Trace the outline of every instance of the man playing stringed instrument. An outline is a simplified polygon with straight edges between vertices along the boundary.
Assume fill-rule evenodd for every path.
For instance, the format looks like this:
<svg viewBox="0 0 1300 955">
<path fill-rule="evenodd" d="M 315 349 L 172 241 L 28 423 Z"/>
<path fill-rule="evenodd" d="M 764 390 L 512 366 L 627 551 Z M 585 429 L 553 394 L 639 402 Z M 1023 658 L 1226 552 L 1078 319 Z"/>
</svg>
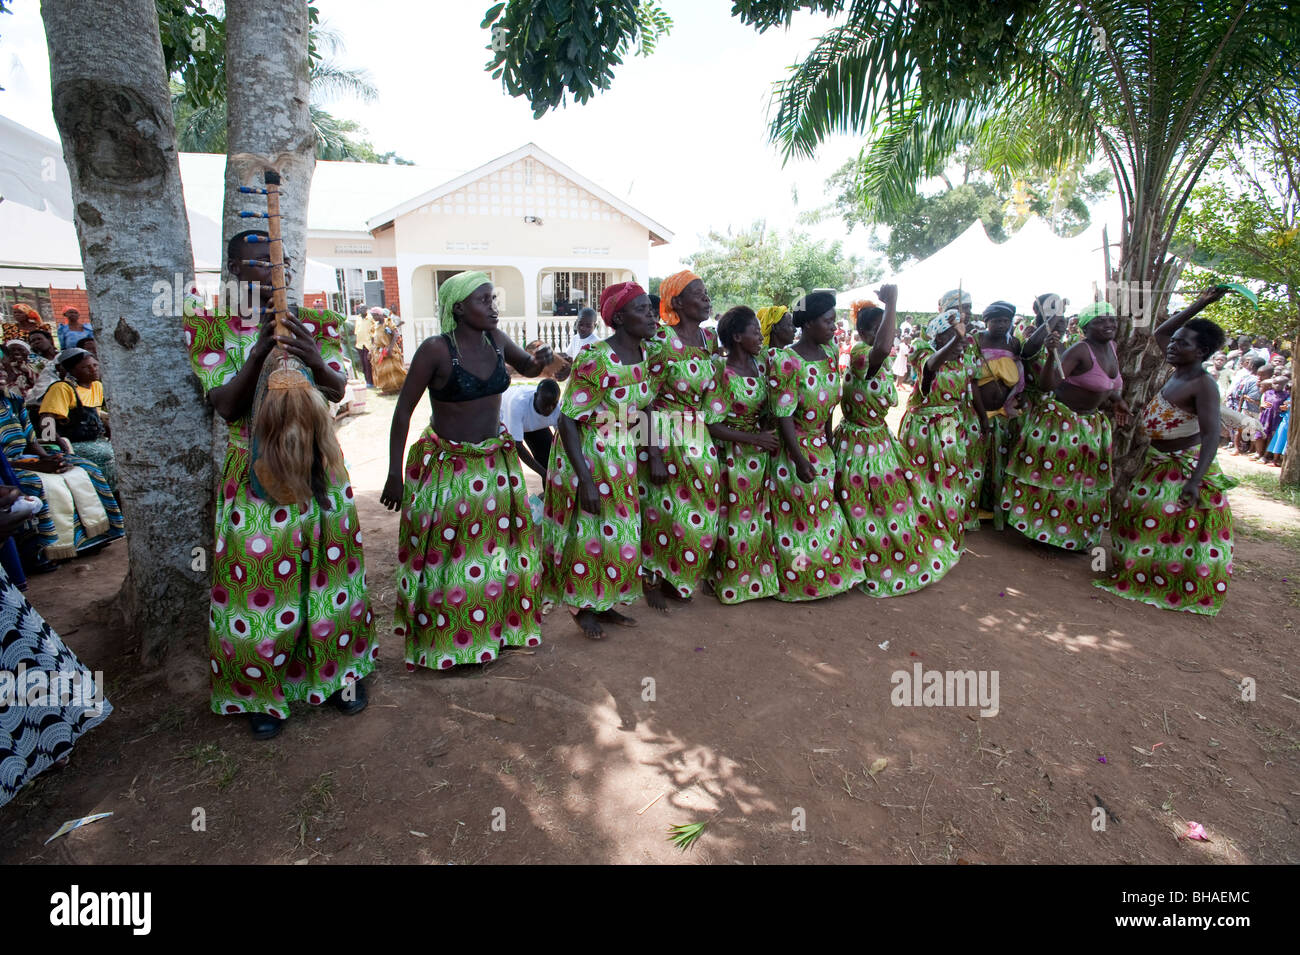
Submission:
<svg viewBox="0 0 1300 955">
<path fill-rule="evenodd" d="M 340 400 L 346 386 L 338 324 L 327 315 L 292 307 L 282 319 L 287 335 L 277 336 L 266 232 L 245 231 L 228 241 L 229 274 L 240 283 L 259 283 L 261 309 L 253 316 L 197 314 L 184 319 L 192 365 L 216 411 L 229 423 L 229 441 L 217 501 L 209 643 L 213 711 L 222 714 L 248 713 L 254 737 L 265 740 L 278 734 L 291 702 L 332 703 L 346 713 L 360 712 L 368 701 L 361 679 L 374 668 L 377 651 L 365 578 L 360 527 L 347 474 L 331 479 L 314 467 L 312 499 L 301 504 L 278 504 L 259 495 L 252 485 L 253 406 L 263 367 L 278 347 L 302 364 L 326 400 Z"/>
</svg>

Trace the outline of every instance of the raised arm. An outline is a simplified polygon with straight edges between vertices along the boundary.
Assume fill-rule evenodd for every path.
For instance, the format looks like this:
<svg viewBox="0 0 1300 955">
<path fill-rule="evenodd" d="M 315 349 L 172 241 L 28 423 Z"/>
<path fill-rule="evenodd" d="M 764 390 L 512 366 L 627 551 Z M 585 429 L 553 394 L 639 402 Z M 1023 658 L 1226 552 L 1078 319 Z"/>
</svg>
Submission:
<svg viewBox="0 0 1300 955">
<path fill-rule="evenodd" d="M 1209 304 L 1219 300 L 1227 293 L 1227 289 L 1219 287 L 1213 287 L 1203 291 L 1193 303 L 1186 308 L 1176 313 L 1155 329 L 1153 334 L 1158 345 L 1161 349 L 1166 348 L 1174 333 Z"/>
<path fill-rule="evenodd" d="M 891 284 L 881 285 L 878 294 L 884 306 L 884 313 L 880 321 L 868 360 L 868 380 L 872 379 L 882 364 L 887 361 L 895 340 L 896 330 L 896 313 L 897 287 Z"/>
<path fill-rule="evenodd" d="M 1059 361 L 1050 360 L 1054 355 L 1055 349 L 1049 345 L 1049 358 L 1039 382 L 1046 390 L 1053 391 L 1062 384 L 1063 380 L 1077 373 L 1083 361 L 1085 356 L 1091 357 L 1091 352 L 1085 343 L 1079 342 L 1072 346 L 1061 356 Z"/>
<path fill-rule="evenodd" d="M 923 364 L 920 385 L 922 394 L 928 395 L 933 384 L 934 377 L 939 369 L 948 361 L 960 353 L 964 343 L 963 337 L 959 334 L 954 336 L 943 347 L 935 351 Z"/>
<path fill-rule="evenodd" d="M 1020 356 L 1023 361 L 1035 357 L 1045 344 L 1050 333 L 1049 322 L 1044 321 L 1021 345 Z"/>
</svg>

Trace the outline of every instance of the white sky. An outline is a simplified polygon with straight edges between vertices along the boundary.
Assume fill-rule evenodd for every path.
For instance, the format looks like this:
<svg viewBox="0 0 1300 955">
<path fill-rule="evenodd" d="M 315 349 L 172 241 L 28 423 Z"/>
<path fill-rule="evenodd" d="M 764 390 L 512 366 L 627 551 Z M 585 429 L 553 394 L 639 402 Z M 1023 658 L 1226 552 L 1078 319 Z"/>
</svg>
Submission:
<svg viewBox="0 0 1300 955">
<path fill-rule="evenodd" d="M 793 161 L 783 169 L 777 150 L 765 141 L 770 88 L 832 22 L 822 17 L 802 16 L 789 31 L 771 30 L 761 36 L 732 18 L 723 0 L 662 0 L 675 25 L 650 58 L 631 57 L 617 70 L 612 89 L 581 106 L 572 104 L 535 121 L 525 100 L 510 98 L 485 69 L 491 35 L 478 27 L 491 0 L 316 0 L 323 20 L 341 34 L 346 48 L 336 57 L 343 66 L 368 68 L 381 96 L 372 104 L 342 100 L 327 105 L 334 114 L 361 122 L 378 152 L 391 150 L 450 179 L 531 140 L 612 193 L 620 196 L 676 234 L 673 243 L 651 250 L 651 274 L 668 275 L 710 229 L 741 228 L 759 218 L 780 229 L 794 226 L 798 214 L 826 203 L 825 179 L 860 148 L 860 141 L 841 137 L 823 147 L 814 161 Z M 14 14 L 0 19 L 0 113 L 57 140 L 50 107 L 48 54 L 36 0 L 18 0 Z M 837 219 L 805 229 L 820 238 L 844 238 L 846 251 L 871 260 L 867 233 L 859 229 L 848 235 Z"/>
</svg>

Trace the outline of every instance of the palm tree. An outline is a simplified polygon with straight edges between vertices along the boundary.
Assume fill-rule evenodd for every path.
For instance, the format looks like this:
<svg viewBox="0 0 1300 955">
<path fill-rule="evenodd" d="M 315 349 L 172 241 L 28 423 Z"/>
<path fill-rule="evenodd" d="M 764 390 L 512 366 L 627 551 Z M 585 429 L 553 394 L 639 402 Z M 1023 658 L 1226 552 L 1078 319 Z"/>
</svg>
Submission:
<svg viewBox="0 0 1300 955">
<path fill-rule="evenodd" d="M 973 140 L 994 168 L 1009 176 L 1025 168 L 1104 155 L 1115 177 L 1123 211 L 1118 260 L 1107 277 L 1107 296 L 1120 312 L 1126 399 L 1136 408 L 1150 396 L 1161 358 L 1147 349 L 1152 324 L 1164 311 L 1183 264 L 1168 253 L 1179 215 L 1211 157 L 1247 121 L 1284 76 L 1293 76 L 1300 47 L 1300 10 L 1284 0 L 1058 0 L 989 3 L 979 9 L 983 19 L 972 22 L 969 4 L 849 0 L 847 22 L 830 30 L 777 87 L 770 135 L 787 156 L 810 155 L 825 138 L 836 132 L 870 133 L 859 187 L 864 203 L 894 209 L 915 195 L 918 183 L 941 172 L 959 143 Z M 745 19 L 761 29 L 787 21 L 789 10 L 807 3 L 768 4 Z M 1122 459 L 1133 441 L 1136 422 L 1119 442 Z M 826 9 L 843 6 L 829 1 L 812 5 Z"/>
<path fill-rule="evenodd" d="M 372 103 L 379 94 L 367 70 L 343 68 L 334 58 L 343 48 L 341 36 L 330 27 L 320 24 L 312 27 L 312 48 L 327 54 L 312 59 L 310 74 L 312 103 L 309 107 L 312 127 L 316 135 L 316 158 L 325 160 L 374 161 L 374 152 L 370 145 L 350 135 L 361 129 L 358 123 L 337 118 L 319 104 L 345 96 Z M 224 63 L 214 86 L 214 95 L 202 105 L 196 107 L 187 95 L 184 84 L 174 79 L 171 84 L 173 113 L 177 130 L 178 150 L 192 152 L 224 153 L 226 149 L 226 113 Z"/>
</svg>

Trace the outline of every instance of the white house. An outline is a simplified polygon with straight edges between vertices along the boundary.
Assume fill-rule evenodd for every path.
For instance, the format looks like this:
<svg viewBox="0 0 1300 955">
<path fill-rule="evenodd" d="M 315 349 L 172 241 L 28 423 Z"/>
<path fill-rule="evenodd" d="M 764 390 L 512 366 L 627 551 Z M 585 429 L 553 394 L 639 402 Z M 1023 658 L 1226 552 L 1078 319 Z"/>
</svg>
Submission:
<svg viewBox="0 0 1300 955">
<path fill-rule="evenodd" d="M 371 217 L 366 223 L 379 255 L 394 262 L 401 315 L 416 324 L 408 338 L 418 340 L 433 332 L 438 312 L 437 288 L 450 274 L 469 269 L 487 272 L 496 286 L 503 327 L 515 338 L 529 341 L 540 336 L 558 345 L 565 341 L 577 307 L 596 304 L 605 285 L 626 281 L 649 282 L 649 247 L 669 243 L 673 235 L 663 226 L 531 143 Z M 321 259 L 325 250 L 309 245 L 308 256 Z"/>
<path fill-rule="evenodd" d="M 366 282 L 382 283 L 384 303 L 407 321 L 407 351 L 437 328 L 437 285 L 450 274 L 467 269 L 486 270 L 496 286 L 505 331 L 520 342 L 542 336 L 556 346 L 567 343 L 577 305 L 596 304 L 605 285 L 632 279 L 648 285 L 650 246 L 668 243 L 673 236 L 661 225 L 531 143 L 439 185 L 448 171 L 425 167 L 323 161 L 316 164 L 309 198 L 305 296 L 307 303 L 355 314 L 364 304 Z M 35 306 L 53 322 L 68 303 L 88 312 L 61 146 L 0 116 L 0 199 L 0 243 L 0 308 L 22 300 Z M 218 278 L 224 257 L 221 230 L 225 155 L 181 153 L 180 167 L 200 287 Z"/>
</svg>

